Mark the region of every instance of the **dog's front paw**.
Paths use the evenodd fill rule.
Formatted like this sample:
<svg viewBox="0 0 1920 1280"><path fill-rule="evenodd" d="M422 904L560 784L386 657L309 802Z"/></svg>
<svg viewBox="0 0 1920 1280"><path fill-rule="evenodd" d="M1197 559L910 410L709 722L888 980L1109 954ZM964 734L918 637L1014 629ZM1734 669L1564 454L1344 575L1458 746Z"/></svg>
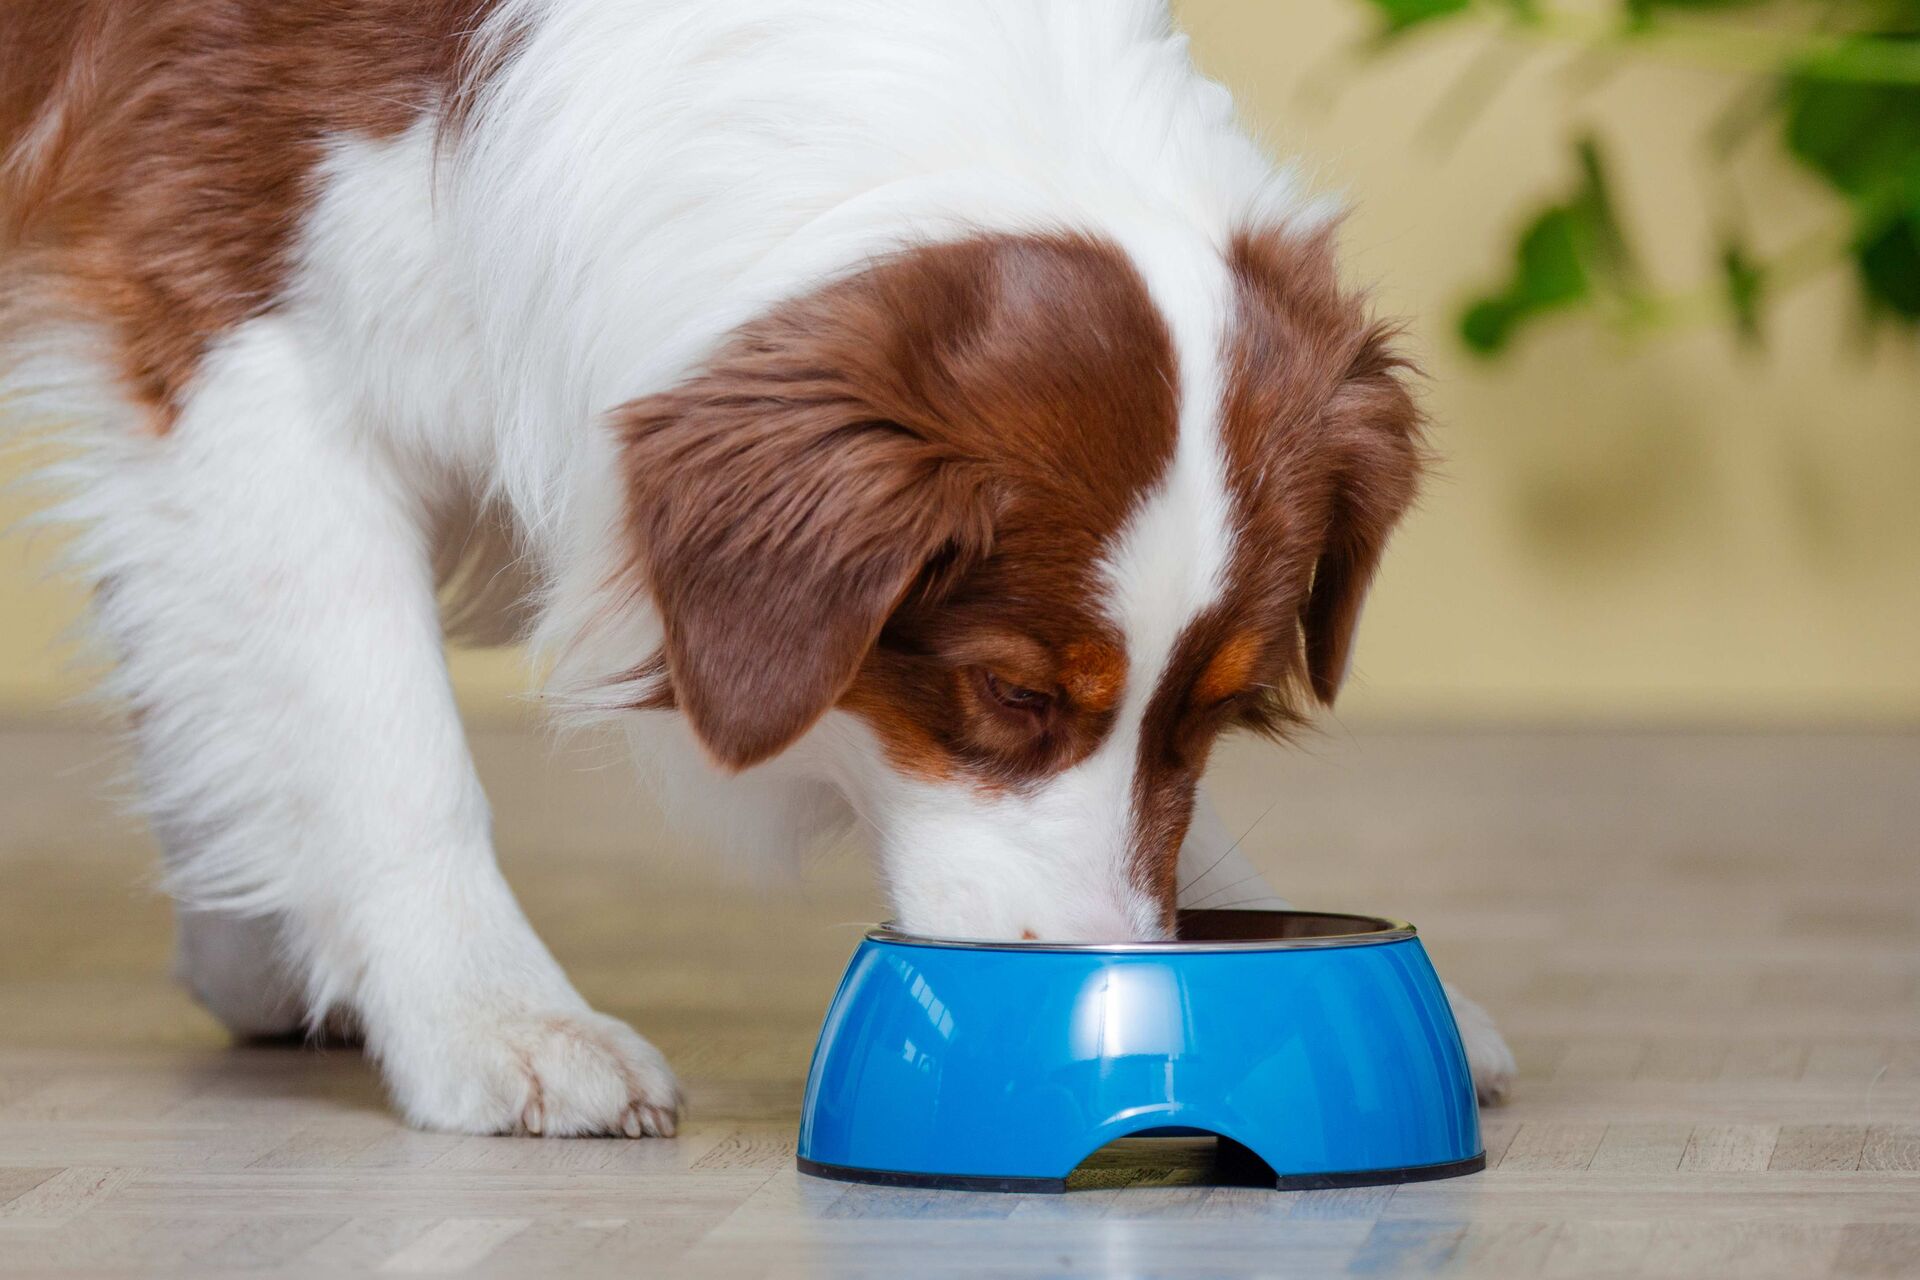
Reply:
<svg viewBox="0 0 1920 1280"><path fill-rule="evenodd" d="M681 1091L659 1051L622 1022L587 1010L501 1015L465 1021L446 1029L438 1043L415 1043L396 1053L382 1054L397 1103L410 1122L424 1128L465 1133L576 1136L672 1137L677 1125Z"/></svg>
<svg viewBox="0 0 1920 1280"><path fill-rule="evenodd" d="M1497 1105L1506 1100L1517 1072L1517 1066L1512 1052L1485 1009L1449 984L1443 984L1457 1024L1478 1098L1482 1104Z"/></svg>

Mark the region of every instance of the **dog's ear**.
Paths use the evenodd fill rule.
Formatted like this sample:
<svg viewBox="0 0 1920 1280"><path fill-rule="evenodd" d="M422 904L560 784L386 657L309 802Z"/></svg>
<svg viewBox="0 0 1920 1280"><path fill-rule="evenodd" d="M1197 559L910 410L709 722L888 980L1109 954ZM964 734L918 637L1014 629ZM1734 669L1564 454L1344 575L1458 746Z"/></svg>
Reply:
<svg viewBox="0 0 1920 1280"><path fill-rule="evenodd" d="M1300 619L1308 677L1313 694L1324 706L1332 705L1349 669L1353 640L1365 598L1392 531L1413 500L1423 460L1419 440L1422 417L1402 378L1408 363L1393 349L1391 328L1370 327L1349 370L1328 403L1323 425L1327 435L1332 489L1324 536Z"/></svg>
<svg viewBox="0 0 1920 1280"><path fill-rule="evenodd" d="M639 572L664 621L664 664L672 698L718 763L738 770L768 759L804 733L846 693L889 617L910 592L932 590L988 551L992 534L992 500L978 467L886 411L885 399L822 347L822 333L785 324L744 335L702 374L673 391L627 404L615 415L623 450L630 534Z"/></svg>
<svg viewBox="0 0 1920 1280"><path fill-rule="evenodd" d="M1299 628L1299 655L1311 694L1331 706L1346 675L1361 609L1391 532L1413 500L1425 456L1421 441L1423 419L1407 386L1413 366L1396 348L1397 330L1370 317L1365 297L1342 287L1336 268L1335 223L1297 230L1283 223L1249 227L1235 236L1229 255L1239 301L1223 423L1234 479L1258 536L1275 550L1268 563L1287 570L1286 600L1301 600L1282 624ZM1302 596L1298 578L1309 579Z"/></svg>

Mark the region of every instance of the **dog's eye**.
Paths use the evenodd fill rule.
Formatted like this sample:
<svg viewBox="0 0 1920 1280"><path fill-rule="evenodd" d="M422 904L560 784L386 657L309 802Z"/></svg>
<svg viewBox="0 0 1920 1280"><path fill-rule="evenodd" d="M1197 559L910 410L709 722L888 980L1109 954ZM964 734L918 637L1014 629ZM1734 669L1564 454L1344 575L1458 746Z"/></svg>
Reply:
<svg viewBox="0 0 1920 1280"><path fill-rule="evenodd" d="M981 685L988 697L1007 709L1036 714L1046 711L1052 704L1053 698L1051 694L1004 681L989 670L981 668L979 673Z"/></svg>

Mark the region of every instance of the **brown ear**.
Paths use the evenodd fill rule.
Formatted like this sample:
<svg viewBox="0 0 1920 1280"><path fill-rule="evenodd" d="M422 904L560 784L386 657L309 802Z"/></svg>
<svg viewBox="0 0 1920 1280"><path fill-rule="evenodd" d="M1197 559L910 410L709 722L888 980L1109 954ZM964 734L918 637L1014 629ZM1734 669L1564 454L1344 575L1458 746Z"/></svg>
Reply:
<svg viewBox="0 0 1920 1280"><path fill-rule="evenodd" d="M1346 676L1362 606L1393 529L1414 498L1423 459L1419 443L1421 416L1400 375L1408 365L1391 347L1392 330L1377 326L1370 328L1349 372L1328 404L1325 423L1332 449L1334 487L1325 534L1300 619L1311 691L1322 704L1331 707Z"/></svg>
<svg viewBox="0 0 1920 1280"><path fill-rule="evenodd" d="M1331 706L1345 676L1362 604L1393 528L1412 501L1424 460L1421 415L1405 383L1412 364L1395 350L1396 328L1371 319L1365 297L1342 288L1336 269L1333 226L1296 232L1284 224L1247 228L1234 237L1230 259L1240 295L1224 424L1228 449L1245 507L1264 520L1268 544L1281 550L1271 563L1287 565L1288 600L1308 566L1294 557L1313 557L1308 593L1287 625L1298 623L1308 686L1321 703Z"/></svg>
<svg viewBox="0 0 1920 1280"><path fill-rule="evenodd" d="M1301 616L1308 672L1313 694L1323 705L1332 707L1349 668L1353 641L1365 596L1384 549L1380 544L1342 539L1328 545L1316 563L1311 590Z"/></svg>
<svg viewBox="0 0 1920 1280"><path fill-rule="evenodd" d="M631 403L619 411L632 535L641 572L665 623L664 658L673 698L717 761L736 770L773 756L809 729L848 689L889 616L916 584L985 554L991 537L991 503L976 468L898 422L878 416L852 380L817 363L822 353L796 333L752 336L724 355L709 372L673 392Z"/></svg>

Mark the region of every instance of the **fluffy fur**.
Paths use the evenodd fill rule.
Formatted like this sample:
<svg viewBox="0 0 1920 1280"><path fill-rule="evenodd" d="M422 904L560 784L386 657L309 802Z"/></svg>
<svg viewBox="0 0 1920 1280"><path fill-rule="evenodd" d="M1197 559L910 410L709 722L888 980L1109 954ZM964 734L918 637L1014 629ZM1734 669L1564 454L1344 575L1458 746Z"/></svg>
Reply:
<svg viewBox="0 0 1920 1280"><path fill-rule="evenodd" d="M897 917L910 928L978 936L1155 937L1167 931L1183 864L1197 894L1252 873L1193 811L1208 746L1225 728L1280 729L1338 688L1364 589L1419 470L1418 423L1388 339L1333 277L1327 203L1309 199L1236 128L1226 92L1195 73L1158 0L445 0L157 0L144 6L0 0L0 285L16 416L70 425L66 507L132 728L182 922L182 975L238 1031L351 1011L411 1121L466 1132L670 1134L679 1094L660 1056L631 1030L588 1009L530 929L502 879L444 671L440 587L453 580L463 626L533 640L563 715L618 720L673 809L756 851L794 849L853 814L867 820ZM1477 1007L1459 1005L1483 1090L1504 1088L1512 1062Z"/></svg>

